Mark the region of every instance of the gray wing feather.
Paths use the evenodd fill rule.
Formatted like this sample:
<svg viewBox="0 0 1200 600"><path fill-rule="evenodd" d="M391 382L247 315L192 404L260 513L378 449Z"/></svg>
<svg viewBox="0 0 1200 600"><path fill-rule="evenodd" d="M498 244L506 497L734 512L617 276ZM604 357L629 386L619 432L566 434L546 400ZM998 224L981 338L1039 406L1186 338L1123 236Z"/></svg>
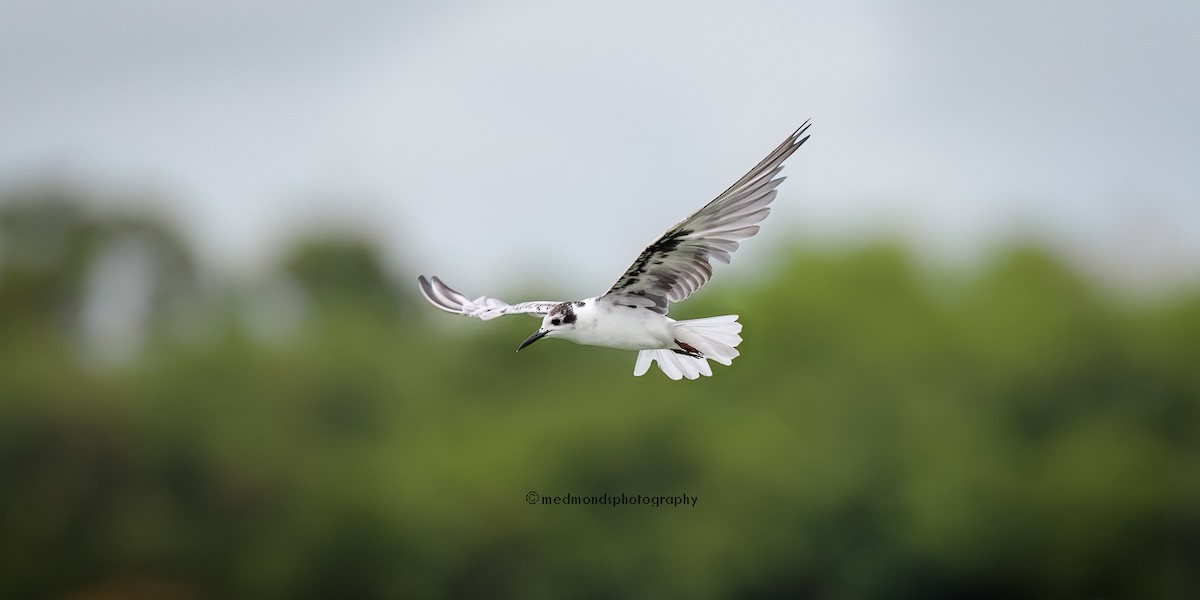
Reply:
<svg viewBox="0 0 1200 600"><path fill-rule="evenodd" d="M508 314L528 314L532 316L543 316L561 302L553 301L532 301L510 305L496 298L482 296L473 300L446 285L436 276L428 278L422 275L417 280L423 296L437 308L455 314L489 320Z"/></svg>
<svg viewBox="0 0 1200 600"><path fill-rule="evenodd" d="M776 189L786 177L777 177L783 167L783 162L809 138L806 133L811 123L806 122L777 148L723 193L703 207L668 230L656 241L645 249L631 266L602 297L615 303L648 308L666 315L668 303L685 300L712 277L712 260L728 264L740 241L755 235L760 230L758 225L770 212L769 204L776 198Z"/></svg>

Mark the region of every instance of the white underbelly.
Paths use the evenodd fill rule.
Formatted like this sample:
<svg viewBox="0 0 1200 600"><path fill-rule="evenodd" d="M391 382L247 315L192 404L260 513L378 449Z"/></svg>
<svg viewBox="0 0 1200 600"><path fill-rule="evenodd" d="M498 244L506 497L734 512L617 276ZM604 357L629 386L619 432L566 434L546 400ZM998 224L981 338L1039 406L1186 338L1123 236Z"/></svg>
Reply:
<svg viewBox="0 0 1200 600"><path fill-rule="evenodd" d="M670 329L671 319L642 308L635 309L618 306L597 316L592 326L578 329L565 338L580 344L631 350L653 349L674 347L674 339Z"/></svg>

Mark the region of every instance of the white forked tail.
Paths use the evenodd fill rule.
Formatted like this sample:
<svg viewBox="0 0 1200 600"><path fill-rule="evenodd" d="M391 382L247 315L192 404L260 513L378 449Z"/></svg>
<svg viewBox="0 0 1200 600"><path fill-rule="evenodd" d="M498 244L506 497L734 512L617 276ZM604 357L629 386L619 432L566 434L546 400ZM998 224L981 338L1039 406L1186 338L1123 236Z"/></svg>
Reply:
<svg viewBox="0 0 1200 600"><path fill-rule="evenodd" d="M652 362L657 361L661 370L672 380L678 380L684 377L693 380L701 376L711 376L712 372L707 360L711 359L728 366L740 354L736 347L742 340L740 333L742 328L737 315L726 315L671 323L671 328L675 339L699 351L702 357L698 358L677 353L670 349L640 350L633 373L639 377L647 372Z"/></svg>

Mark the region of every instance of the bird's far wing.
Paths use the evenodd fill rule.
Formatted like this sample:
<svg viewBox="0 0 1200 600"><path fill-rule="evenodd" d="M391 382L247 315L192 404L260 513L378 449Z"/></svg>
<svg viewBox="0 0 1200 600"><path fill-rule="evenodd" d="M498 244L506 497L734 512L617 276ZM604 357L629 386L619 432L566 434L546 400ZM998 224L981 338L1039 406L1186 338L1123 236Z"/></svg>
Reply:
<svg viewBox="0 0 1200 600"><path fill-rule="evenodd" d="M488 320L510 314L529 314L533 316L543 316L561 302L553 301L532 301L510 305L498 299L484 296L472 300L446 285L436 276L428 278L422 275L417 279L423 296L431 303L438 308L451 313Z"/></svg>
<svg viewBox="0 0 1200 600"><path fill-rule="evenodd" d="M666 315L668 303L685 300L712 277L713 259L728 264L740 241L755 235L759 229L758 225L769 213L769 205L776 196L776 187L786 178L777 177L785 160L810 137L805 135L810 123L806 122L749 172L723 193L696 212L671 228L643 251L630 267L602 297L614 303L645 307Z"/></svg>

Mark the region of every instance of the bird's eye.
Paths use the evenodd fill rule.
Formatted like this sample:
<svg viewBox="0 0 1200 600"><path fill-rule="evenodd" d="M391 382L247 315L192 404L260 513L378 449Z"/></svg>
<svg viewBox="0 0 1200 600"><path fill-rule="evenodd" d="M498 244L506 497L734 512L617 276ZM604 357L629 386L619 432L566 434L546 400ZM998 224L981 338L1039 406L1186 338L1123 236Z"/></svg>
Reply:
<svg viewBox="0 0 1200 600"><path fill-rule="evenodd" d="M561 324L561 320L558 318L556 318L551 320L551 324L557 326Z"/></svg>

